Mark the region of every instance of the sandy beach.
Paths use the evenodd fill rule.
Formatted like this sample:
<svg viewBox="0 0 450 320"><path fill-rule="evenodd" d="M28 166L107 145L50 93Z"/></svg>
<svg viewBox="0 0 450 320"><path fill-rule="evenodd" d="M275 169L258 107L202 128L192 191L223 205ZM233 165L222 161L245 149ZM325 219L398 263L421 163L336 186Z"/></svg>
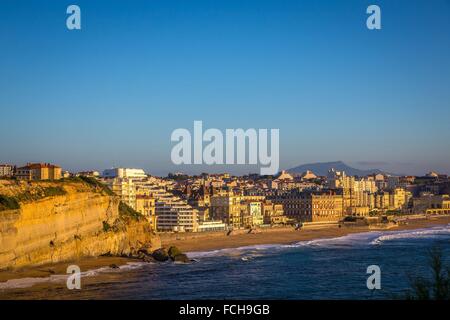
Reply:
<svg viewBox="0 0 450 320"><path fill-rule="evenodd" d="M234 248L238 247L262 244L285 244L324 238L332 238L339 237L354 233L358 233L372 231L387 231L416 229L430 227L437 225L450 224L450 216L446 216L436 217L438 216L425 219L420 219L408 220L407 224L398 225L391 229L368 227L367 226L357 227L328 228L312 230L296 230L292 227L288 228L275 228L263 230L261 233L249 234L248 233L229 236L220 232L205 234L177 235L161 235L161 239L163 247L176 246L181 250L185 252L202 251L207 251L226 248Z"/></svg>
<svg viewBox="0 0 450 320"><path fill-rule="evenodd" d="M417 229L449 224L450 220L450 216L443 216L441 217L429 217L426 219L410 220L405 224L399 225L391 229L362 227L352 227L330 228L311 230L296 230L293 228L275 228L267 229L255 234L246 233L227 236L225 232L218 232L191 234L160 234L163 247L176 246L184 252L205 251L227 248L232 248L262 244L286 244L317 239L341 237L349 234L380 230L383 231L392 231L413 229ZM114 265L121 266L131 262L140 262L140 260L118 257L97 257L95 258L85 258L75 261L70 261L15 270L0 271L0 285L11 279L15 279L48 277L52 275L65 275L68 266L72 264L78 265L82 271L93 270Z"/></svg>

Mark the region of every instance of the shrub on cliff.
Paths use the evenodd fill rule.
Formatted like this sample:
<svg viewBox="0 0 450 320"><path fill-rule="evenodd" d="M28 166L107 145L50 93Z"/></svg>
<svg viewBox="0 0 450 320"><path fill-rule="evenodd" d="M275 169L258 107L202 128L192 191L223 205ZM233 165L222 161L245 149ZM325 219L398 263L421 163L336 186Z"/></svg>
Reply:
<svg viewBox="0 0 450 320"><path fill-rule="evenodd" d="M119 215L121 218L130 219L134 220L139 221L143 219L143 216L138 212L129 206L125 203L121 201L119 204Z"/></svg>
<svg viewBox="0 0 450 320"><path fill-rule="evenodd" d="M113 196L115 195L113 191L106 185L101 182L95 178L92 177L82 176L77 177L82 181L86 183L98 191L102 192L108 195Z"/></svg>
<svg viewBox="0 0 450 320"><path fill-rule="evenodd" d="M53 196L59 196L67 194L66 190L62 187L61 186L57 186L43 187L39 186L32 190L27 190L17 195L16 198L18 202L30 202Z"/></svg>
<svg viewBox="0 0 450 320"><path fill-rule="evenodd" d="M104 221L102 222L103 226L103 230L104 232L108 232L111 228L111 227L108 222Z"/></svg>
<svg viewBox="0 0 450 320"><path fill-rule="evenodd" d="M63 195L67 194L66 190L62 187L61 186L57 186L55 187L47 187L43 188L43 193L44 197L56 196Z"/></svg>
<svg viewBox="0 0 450 320"><path fill-rule="evenodd" d="M6 196L4 195L0 195L0 211L7 210L15 210L20 208L20 206L18 202L15 198Z"/></svg>

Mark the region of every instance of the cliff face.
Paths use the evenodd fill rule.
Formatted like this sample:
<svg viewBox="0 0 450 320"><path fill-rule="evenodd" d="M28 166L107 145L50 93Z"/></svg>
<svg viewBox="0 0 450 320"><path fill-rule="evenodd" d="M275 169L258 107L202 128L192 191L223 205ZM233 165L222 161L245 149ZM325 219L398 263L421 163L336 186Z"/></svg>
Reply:
<svg viewBox="0 0 450 320"><path fill-rule="evenodd" d="M82 257L97 256L105 254L118 255L127 255L134 252L144 246L156 249L159 245L157 236L152 234L148 224L145 220L136 220L129 217L124 217L119 214L119 202L117 198L95 189L80 182L74 183L56 183L63 190L64 194L45 196L39 199L20 202L20 209L0 211L0 269L13 268L78 259ZM16 183L0 187L0 193L12 196L22 194L33 194L35 186L31 184ZM43 187L41 182L38 188L48 187L49 183Z"/></svg>

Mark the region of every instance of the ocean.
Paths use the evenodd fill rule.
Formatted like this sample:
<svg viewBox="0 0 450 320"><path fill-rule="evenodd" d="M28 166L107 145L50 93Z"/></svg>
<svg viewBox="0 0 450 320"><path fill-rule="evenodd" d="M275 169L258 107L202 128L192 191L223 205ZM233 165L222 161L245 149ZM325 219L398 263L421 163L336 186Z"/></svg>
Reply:
<svg viewBox="0 0 450 320"><path fill-rule="evenodd" d="M423 276L427 278L430 274L428 251L434 247L440 247L446 264L450 267L450 224L424 229L397 231L375 231L349 235L337 238L307 241L286 245L260 245L203 252L192 252L187 255L196 261L188 264L166 263L151 264L141 263L131 263L117 269L103 268L83 273L81 290L68 290L65 285L65 276L54 275L44 279L26 279L4 283L0 287L0 298L27 299L309 299L402 299L410 285L410 277ZM371 265L380 266L381 276L381 290L368 290L366 283L368 276L366 268Z"/></svg>

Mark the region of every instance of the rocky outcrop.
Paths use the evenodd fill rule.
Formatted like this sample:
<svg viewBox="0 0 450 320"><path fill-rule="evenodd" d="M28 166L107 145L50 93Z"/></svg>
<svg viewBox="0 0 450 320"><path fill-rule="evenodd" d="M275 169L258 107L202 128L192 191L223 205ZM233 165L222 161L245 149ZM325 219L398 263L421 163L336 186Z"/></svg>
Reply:
<svg viewBox="0 0 450 320"><path fill-rule="evenodd" d="M187 256L187 255L183 253L175 246L171 246L168 251L168 255L172 261L177 262L181 262L185 263L190 262L190 260Z"/></svg>
<svg viewBox="0 0 450 320"><path fill-rule="evenodd" d="M175 246L170 246L172 247L169 247L168 253L169 257L173 259L176 255L182 254L181 250Z"/></svg>
<svg viewBox="0 0 450 320"><path fill-rule="evenodd" d="M164 248L163 248L155 250L152 254L152 257L157 261L161 262L165 262L165 261L169 260L169 256L167 252Z"/></svg>
<svg viewBox="0 0 450 320"><path fill-rule="evenodd" d="M37 200L20 202L20 208L15 210L6 210L0 211L0 269L14 268L73 260L83 257L106 255L128 256L136 254L142 248L151 252L160 247L159 238L151 232L148 222L144 219L135 219L121 216L118 207L120 202L116 197L96 191L80 182L67 183L55 182L59 187L63 187L67 193L63 195L52 196ZM14 196L14 188L8 185L8 196ZM24 188L20 185L17 188L22 193ZM5 191L4 185L0 190Z"/></svg>

